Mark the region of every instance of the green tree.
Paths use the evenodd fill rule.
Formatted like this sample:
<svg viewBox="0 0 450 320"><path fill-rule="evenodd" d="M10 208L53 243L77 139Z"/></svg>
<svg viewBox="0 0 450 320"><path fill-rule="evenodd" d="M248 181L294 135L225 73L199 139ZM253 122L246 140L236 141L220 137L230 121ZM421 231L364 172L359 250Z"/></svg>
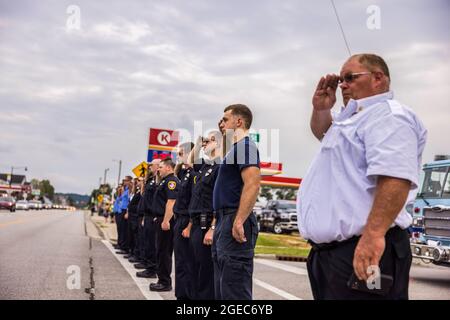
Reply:
<svg viewBox="0 0 450 320"><path fill-rule="evenodd" d="M296 189L294 188L278 188L275 193L277 197L277 199L284 200L294 200L296 197Z"/></svg>
<svg viewBox="0 0 450 320"><path fill-rule="evenodd" d="M51 200L53 200L55 191L49 180L43 180L39 182L39 187L41 194L41 196L45 196Z"/></svg>

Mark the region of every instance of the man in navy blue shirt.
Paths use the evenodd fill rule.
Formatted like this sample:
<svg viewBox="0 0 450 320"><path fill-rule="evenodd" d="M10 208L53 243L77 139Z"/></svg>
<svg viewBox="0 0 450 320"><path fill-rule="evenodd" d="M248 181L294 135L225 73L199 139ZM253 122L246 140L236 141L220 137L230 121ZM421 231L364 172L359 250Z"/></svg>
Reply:
<svg viewBox="0 0 450 320"><path fill-rule="evenodd" d="M252 300L252 282L254 250L258 234L257 222L253 210L260 187L260 168L259 153L255 144L249 139L248 134L253 118L251 111L246 105L236 104L225 108L223 117L219 123L219 127L227 142L231 142L232 146L225 145L225 150L230 149L225 155L219 169L214 189L213 199L216 221L212 251L214 266L215 292L215 298L221 300Z"/></svg>

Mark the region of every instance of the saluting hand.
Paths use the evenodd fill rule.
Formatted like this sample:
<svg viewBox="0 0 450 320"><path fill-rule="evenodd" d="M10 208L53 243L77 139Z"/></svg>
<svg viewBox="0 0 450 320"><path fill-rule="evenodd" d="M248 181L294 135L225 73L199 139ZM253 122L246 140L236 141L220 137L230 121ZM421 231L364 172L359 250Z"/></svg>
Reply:
<svg viewBox="0 0 450 320"><path fill-rule="evenodd" d="M170 223L167 221L163 221L161 224L161 229L164 231L169 231L170 229Z"/></svg>
<svg viewBox="0 0 450 320"><path fill-rule="evenodd" d="M357 277L361 280L367 280L372 274L374 270L369 268L379 267L379 263L385 249L385 236L370 236L363 233L357 245L354 253L353 264L354 270Z"/></svg>
<svg viewBox="0 0 450 320"><path fill-rule="evenodd" d="M244 228L242 223L236 221L233 223L232 234L233 237L237 242L242 243L246 242L247 240L245 236Z"/></svg>
<svg viewBox="0 0 450 320"><path fill-rule="evenodd" d="M336 92L338 85L339 76L333 74L329 74L321 78L316 88L316 90L313 96L312 102L313 106L316 111L322 111L331 109L334 105L336 101Z"/></svg>

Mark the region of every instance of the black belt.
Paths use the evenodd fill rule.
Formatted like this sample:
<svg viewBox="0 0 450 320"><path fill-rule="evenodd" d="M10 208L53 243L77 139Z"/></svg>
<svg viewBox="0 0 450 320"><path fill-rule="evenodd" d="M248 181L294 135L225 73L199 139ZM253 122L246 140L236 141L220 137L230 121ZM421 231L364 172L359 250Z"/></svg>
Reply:
<svg viewBox="0 0 450 320"><path fill-rule="evenodd" d="M219 214L223 215L234 214L237 212L238 208L225 208L221 209L215 210L216 215Z"/></svg>
<svg viewBox="0 0 450 320"><path fill-rule="evenodd" d="M180 214L174 213L173 216L174 219L183 218L188 218L188 219L190 218L189 214L182 213Z"/></svg>
<svg viewBox="0 0 450 320"><path fill-rule="evenodd" d="M201 215L198 215L191 218L193 224L200 224L201 219ZM207 219L208 223L211 223L214 218L213 214L207 214Z"/></svg>
<svg viewBox="0 0 450 320"><path fill-rule="evenodd" d="M329 250L334 249L338 247L349 243L356 242L359 240L360 236L355 236L348 239L341 241L335 241L328 243L315 243L309 239L308 242L314 250L318 251Z"/></svg>
<svg viewBox="0 0 450 320"><path fill-rule="evenodd" d="M310 240L308 240L308 242L312 247L315 251L331 250L343 245L356 242L360 239L360 235L356 236L354 236L348 239L341 241L333 241L329 243L321 243L317 244ZM386 236L387 236L394 232L404 230L397 226L396 226L391 228L387 231Z"/></svg>

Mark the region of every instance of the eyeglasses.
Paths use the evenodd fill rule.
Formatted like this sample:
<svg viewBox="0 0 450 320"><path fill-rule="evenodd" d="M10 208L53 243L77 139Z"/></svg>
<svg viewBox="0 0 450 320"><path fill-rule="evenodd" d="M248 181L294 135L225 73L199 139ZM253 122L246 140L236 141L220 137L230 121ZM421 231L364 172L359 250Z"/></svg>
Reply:
<svg viewBox="0 0 450 320"><path fill-rule="evenodd" d="M359 72L357 73L348 73L343 76L339 78L338 82L341 83L345 82L350 83L352 82L360 76L363 75L372 74L372 72Z"/></svg>

